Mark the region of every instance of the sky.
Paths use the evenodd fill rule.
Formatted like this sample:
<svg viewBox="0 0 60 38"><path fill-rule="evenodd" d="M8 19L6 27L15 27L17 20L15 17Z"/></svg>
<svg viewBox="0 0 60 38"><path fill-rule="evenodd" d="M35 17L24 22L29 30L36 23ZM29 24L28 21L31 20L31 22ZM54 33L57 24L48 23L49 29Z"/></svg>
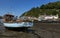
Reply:
<svg viewBox="0 0 60 38"><path fill-rule="evenodd" d="M29 10L34 7L39 7L43 4L46 4L50 2L55 2L59 0L0 0L0 16L5 14L8 13L12 14L16 16L20 16L21 15L25 12Z"/></svg>

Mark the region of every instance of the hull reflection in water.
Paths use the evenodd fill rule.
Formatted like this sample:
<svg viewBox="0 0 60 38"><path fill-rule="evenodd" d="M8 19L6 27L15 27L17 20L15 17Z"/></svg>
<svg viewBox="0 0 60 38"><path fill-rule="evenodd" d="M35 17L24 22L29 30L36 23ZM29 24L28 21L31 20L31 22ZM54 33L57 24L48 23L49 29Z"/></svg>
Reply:
<svg viewBox="0 0 60 38"><path fill-rule="evenodd" d="M23 22L19 23L3 23L5 27L15 27L13 28L18 27L32 27L33 25L33 23L31 22Z"/></svg>

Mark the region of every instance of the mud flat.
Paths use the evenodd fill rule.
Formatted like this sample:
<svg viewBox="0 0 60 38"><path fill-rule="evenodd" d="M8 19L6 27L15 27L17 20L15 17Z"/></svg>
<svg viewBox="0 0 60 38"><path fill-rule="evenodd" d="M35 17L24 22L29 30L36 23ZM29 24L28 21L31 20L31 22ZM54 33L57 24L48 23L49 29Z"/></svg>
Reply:
<svg viewBox="0 0 60 38"><path fill-rule="evenodd" d="M37 22L33 25L35 25L34 28L37 32L39 34L40 34L41 37L46 38L60 38L60 23L41 23Z"/></svg>
<svg viewBox="0 0 60 38"><path fill-rule="evenodd" d="M43 23L37 22L33 24L35 25L34 26L26 31L23 31L19 30L21 31L17 31L7 30L7 31L3 29L2 30L0 33L0 38L60 38L60 23ZM0 26L0 28L1 28L1 27ZM3 26L3 28L4 28L4 27Z"/></svg>
<svg viewBox="0 0 60 38"><path fill-rule="evenodd" d="M19 30L13 29L15 30L10 30L4 29L6 28L2 25L0 25L0 38L41 38L35 31L33 28L33 27L25 31L23 30Z"/></svg>

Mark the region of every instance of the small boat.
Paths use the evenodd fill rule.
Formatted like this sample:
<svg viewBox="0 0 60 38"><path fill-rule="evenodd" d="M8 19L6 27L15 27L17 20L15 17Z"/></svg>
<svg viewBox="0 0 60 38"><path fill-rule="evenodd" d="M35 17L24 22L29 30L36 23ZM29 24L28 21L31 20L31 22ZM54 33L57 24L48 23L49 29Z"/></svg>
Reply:
<svg viewBox="0 0 60 38"><path fill-rule="evenodd" d="M3 23L6 28L28 28L33 26L33 22L24 21L16 19L15 19L13 15L7 14L5 15L4 16Z"/></svg>
<svg viewBox="0 0 60 38"><path fill-rule="evenodd" d="M15 27L13 28L22 27L32 27L33 25L33 23L31 22L22 22L18 23L3 23L5 27Z"/></svg>

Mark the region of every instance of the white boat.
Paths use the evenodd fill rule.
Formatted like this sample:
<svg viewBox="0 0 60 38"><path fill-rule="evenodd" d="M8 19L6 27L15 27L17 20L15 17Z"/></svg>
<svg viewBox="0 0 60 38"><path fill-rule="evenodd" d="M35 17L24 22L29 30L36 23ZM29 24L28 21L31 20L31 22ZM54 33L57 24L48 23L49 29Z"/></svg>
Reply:
<svg viewBox="0 0 60 38"><path fill-rule="evenodd" d="M32 27L33 25L33 23L31 22L21 22L19 23L3 23L5 27Z"/></svg>
<svg viewBox="0 0 60 38"><path fill-rule="evenodd" d="M26 21L28 22L26 22L22 21L22 20L15 17L14 16L14 15L9 14L5 14L2 20L3 25L8 28L18 28L19 26L19 28L23 27L25 28L28 27L26 28L31 27L33 26L33 23L31 22Z"/></svg>

